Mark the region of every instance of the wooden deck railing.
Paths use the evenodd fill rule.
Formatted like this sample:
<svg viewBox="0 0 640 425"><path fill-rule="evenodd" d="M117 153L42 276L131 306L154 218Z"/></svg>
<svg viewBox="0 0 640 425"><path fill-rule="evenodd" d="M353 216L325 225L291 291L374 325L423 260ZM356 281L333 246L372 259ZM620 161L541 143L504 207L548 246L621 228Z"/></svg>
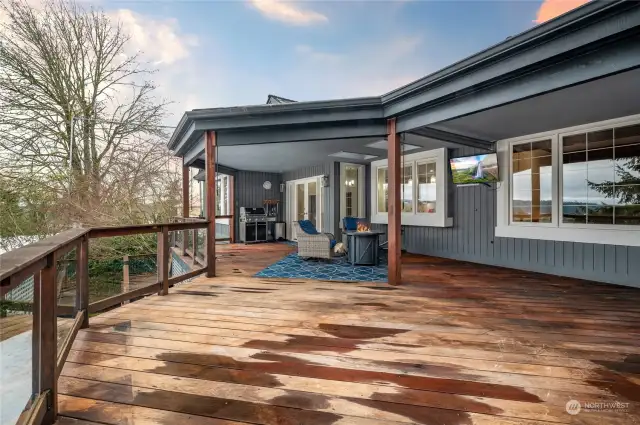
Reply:
<svg viewBox="0 0 640 425"><path fill-rule="evenodd" d="M169 266L170 256L169 233L193 231L208 228L208 221L200 219L192 221L130 226L72 229L19 249L0 255L0 288L2 297L26 280L32 277L34 285L32 311L33 328L32 337L32 396L18 420L18 424L50 425L55 422L57 414L57 381L78 330L89 326L89 314L109 308L131 299L155 293L166 296L170 286L203 273L207 270L206 266L175 277L169 277ZM136 235L156 233L158 238L157 253L158 281L154 284L90 303L89 296L89 239ZM57 260L76 249L76 290L74 307L57 306ZM57 339L57 318L60 313L74 316L69 332L59 346Z"/></svg>
<svg viewBox="0 0 640 425"><path fill-rule="evenodd" d="M206 256L207 238L206 232L202 240L202 249L198 245L197 230L193 229L189 234L183 231L178 239L178 233L174 233L169 241L172 247L180 248L182 255L191 257L197 263L203 264ZM229 242L233 243L235 240L235 234L234 215L217 215L216 221L220 219L229 219L228 237L216 237L215 242ZM205 219L198 217L181 217L172 217L172 221L178 223L186 223L203 222ZM223 223L216 223L216 234L218 229L218 225Z"/></svg>

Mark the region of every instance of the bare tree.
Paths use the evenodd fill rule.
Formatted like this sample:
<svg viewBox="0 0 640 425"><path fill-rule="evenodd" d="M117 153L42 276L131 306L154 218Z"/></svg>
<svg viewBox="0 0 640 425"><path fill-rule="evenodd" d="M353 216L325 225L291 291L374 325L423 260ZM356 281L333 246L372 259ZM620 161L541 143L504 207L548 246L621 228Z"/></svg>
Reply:
<svg viewBox="0 0 640 425"><path fill-rule="evenodd" d="M18 192L35 183L46 193L67 201L67 206L60 202L48 215L53 222L118 222L127 212L144 217L150 207L160 199L151 199L150 191L162 192L164 186L172 187L175 175L164 141L167 135L162 125L168 102L155 96L155 86L150 79L154 71L143 61L141 52L131 52L129 36L123 32L122 26L100 10L86 9L72 2L48 0L36 8L21 0L0 0L0 13L6 16L5 23L0 26L0 173L11 189ZM122 211L122 204L129 204L130 210Z"/></svg>

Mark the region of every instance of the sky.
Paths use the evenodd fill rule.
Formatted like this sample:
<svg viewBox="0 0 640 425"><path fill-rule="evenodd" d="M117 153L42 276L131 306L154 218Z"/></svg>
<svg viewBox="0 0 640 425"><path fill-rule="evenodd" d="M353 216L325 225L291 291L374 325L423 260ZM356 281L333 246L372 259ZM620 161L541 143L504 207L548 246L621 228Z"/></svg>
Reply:
<svg viewBox="0 0 640 425"><path fill-rule="evenodd" d="M587 0L516 0L488 1L363 0L337 1L230 0L226 1L183 0L162 2L105 0L100 4L112 17L121 21L125 30L131 34L131 48L140 50L158 71L153 77L161 96L173 102L167 124L176 124L184 111L199 108L261 104L265 103L268 94L304 101L380 95L429 74L578 6Z"/></svg>

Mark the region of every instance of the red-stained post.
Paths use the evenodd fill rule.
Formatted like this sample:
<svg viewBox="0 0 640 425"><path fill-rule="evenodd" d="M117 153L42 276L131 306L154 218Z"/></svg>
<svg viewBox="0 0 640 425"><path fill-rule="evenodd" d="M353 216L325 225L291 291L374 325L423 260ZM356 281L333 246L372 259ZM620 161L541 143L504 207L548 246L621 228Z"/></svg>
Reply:
<svg viewBox="0 0 640 425"><path fill-rule="evenodd" d="M206 249L206 264L207 266L206 277L215 277L215 243L216 235L215 226L216 204L216 184L215 180L216 148L216 135L215 131L208 130L205 134L205 156L206 178L206 216L209 223L207 228Z"/></svg>
<svg viewBox="0 0 640 425"><path fill-rule="evenodd" d="M389 285L399 285L401 282L401 214L402 210L401 201L401 160L400 138L396 130L396 119L392 118L387 121L388 145L388 189L389 193L388 202L388 281Z"/></svg>
<svg viewBox="0 0 640 425"><path fill-rule="evenodd" d="M189 180L189 167L183 163L182 176L182 197L183 201L182 210L182 216L187 219L190 215L189 192L190 181ZM181 248L183 256L186 256L187 242L187 231L182 231L182 244Z"/></svg>
<svg viewBox="0 0 640 425"><path fill-rule="evenodd" d="M235 243L235 222L236 218L235 211L235 176L230 176L229 179L230 190L229 191L229 203L228 207L231 217L229 221L230 225L230 243Z"/></svg>
<svg viewBox="0 0 640 425"><path fill-rule="evenodd" d="M47 410L41 424L48 425L52 425L56 422L57 416L58 398L56 368L57 362L57 263L58 259L56 253L52 253L47 256L47 264L45 268L40 271L40 330L40 341L39 345L40 365L40 392L49 391L47 403Z"/></svg>

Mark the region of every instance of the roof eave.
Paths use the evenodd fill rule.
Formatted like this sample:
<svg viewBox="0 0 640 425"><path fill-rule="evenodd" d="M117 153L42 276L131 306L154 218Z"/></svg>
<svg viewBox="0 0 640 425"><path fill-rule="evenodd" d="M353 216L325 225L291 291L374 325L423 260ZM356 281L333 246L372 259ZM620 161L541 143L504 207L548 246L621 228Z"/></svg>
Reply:
<svg viewBox="0 0 640 425"><path fill-rule="evenodd" d="M577 26L618 5L627 1L625 0L612 0L610 1L593 1L542 24L507 39L447 67L385 94L381 96L382 103L385 104L405 97L409 97L416 93L426 90L430 85L437 84L458 74L483 65L485 62L495 60L500 56L510 55L529 47L543 38L547 38L555 32L563 31L570 26Z"/></svg>

